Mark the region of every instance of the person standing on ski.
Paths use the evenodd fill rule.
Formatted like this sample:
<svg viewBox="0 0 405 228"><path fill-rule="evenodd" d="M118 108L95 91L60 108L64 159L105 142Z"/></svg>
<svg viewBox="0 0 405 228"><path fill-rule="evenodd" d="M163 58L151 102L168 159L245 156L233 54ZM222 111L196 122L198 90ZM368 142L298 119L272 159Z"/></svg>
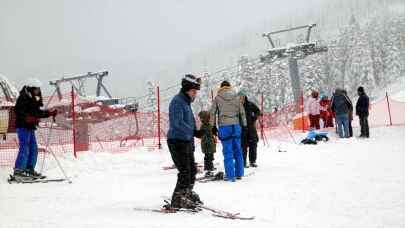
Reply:
<svg viewBox="0 0 405 228"><path fill-rule="evenodd" d="M257 144L259 140L256 127L256 122L261 114L260 109L254 103L249 101L246 92L242 89L239 93L240 98L243 105L246 117L247 124L247 128L242 130L242 146L244 162L244 167L248 169L249 165L247 163L247 155L249 151L249 158L250 167L257 167L256 158L257 160Z"/></svg>
<svg viewBox="0 0 405 228"><path fill-rule="evenodd" d="M320 114L321 118L323 121L323 127L326 128L330 127L334 127L333 120L333 114L330 105L330 101L326 95L322 95L324 96L321 96L320 107Z"/></svg>
<svg viewBox="0 0 405 228"><path fill-rule="evenodd" d="M349 137L353 137L353 129L352 125L353 117L353 106L352 108L349 112ZM347 94L347 90L342 90L344 94L350 102L352 105L352 102L348 96Z"/></svg>
<svg viewBox="0 0 405 228"><path fill-rule="evenodd" d="M338 88L339 89L336 89L334 94L331 100L331 108L332 110L335 114L337 129L340 138L349 138L350 134L349 133L349 112L353 110L353 106L349 98L345 95L343 90Z"/></svg>
<svg viewBox="0 0 405 228"><path fill-rule="evenodd" d="M215 168L213 163L214 159L214 154L216 151L216 144L213 132L213 128L211 124L210 123L210 113L207 111L202 111L198 114L201 124L201 125L200 129L207 133L201 138L201 149L204 154L204 170L206 171L205 176L212 176L212 172Z"/></svg>
<svg viewBox="0 0 405 228"><path fill-rule="evenodd" d="M320 129L320 108L319 93L316 91L312 91L311 96L308 102L308 108L310 124L310 127L312 130L317 129L317 130Z"/></svg>
<svg viewBox="0 0 405 228"><path fill-rule="evenodd" d="M35 134L35 130L36 130L41 118L47 118L51 116L55 117L57 114L57 109L49 110L43 110L43 101L40 86L41 88L41 82L37 79L28 79L20 92L15 105L16 123L16 129L18 137L19 149L14 168L14 179L23 181L26 180L40 179L45 178L43 175L35 171L35 167L37 162L38 152L38 147Z"/></svg>
<svg viewBox="0 0 405 228"><path fill-rule="evenodd" d="M171 101L169 107L169 129L167 135L167 143L173 161L179 173L178 172L177 182L172 197L171 204L170 206L174 208L194 208L195 206L189 202L198 203L202 203L197 193L193 191L195 180L195 176L197 172L194 155L194 137L200 138L206 133L202 130L196 130L196 125L191 105L197 95L197 91L200 90L200 86L201 80L193 75L188 74L183 77L181 84L181 90Z"/></svg>
<svg viewBox="0 0 405 228"><path fill-rule="evenodd" d="M359 96L358 100L356 104L356 115L359 116L361 131L360 137L370 138L369 137L369 127L368 123L369 109L369 98L365 92L364 87L360 86L357 90L358 96Z"/></svg>
<svg viewBox="0 0 405 228"><path fill-rule="evenodd" d="M211 117L210 122L213 127L214 131L218 136L221 141L223 149L224 163L226 177L225 179L233 182L237 179L241 179L244 175L244 164L241 146L241 127L246 128L247 126L245 112L242 104L238 95L231 87L230 83L224 80L221 84L217 95L214 99L211 109ZM216 126L220 126L218 130Z"/></svg>

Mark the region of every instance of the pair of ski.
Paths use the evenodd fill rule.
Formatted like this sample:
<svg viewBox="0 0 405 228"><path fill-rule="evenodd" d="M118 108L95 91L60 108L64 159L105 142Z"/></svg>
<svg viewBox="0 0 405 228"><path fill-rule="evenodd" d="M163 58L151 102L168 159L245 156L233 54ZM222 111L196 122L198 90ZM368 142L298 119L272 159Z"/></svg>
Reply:
<svg viewBox="0 0 405 228"><path fill-rule="evenodd" d="M217 209L207 206L201 204L195 203L188 199L183 199L186 200L189 204L194 206L194 209L172 208L170 208L171 199L165 196L161 198L163 198L166 205L161 208L161 209L157 210L153 210L153 211L161 213L175 213L179 212L194 213L192 214L197 213L204 210L211 212L212 216L221 218L237 220L252 220L255 218L254 216L250 217L241 216L240 213L234 213L218 209Z"/></svg>
<svg viewBox="0 0 405 228"><path fill-rule="evenodd" d="M198 177L196 179L197 182L201 183L205 183L213 181L220 181L224 179L224 173L220 171L216 173L215 174L206 176Z"/></svg>
<svg viewBox="0 0 405 228"><path fill-rule="evenodd" d="M171 170L176 169L176 167L174 164L170 166L163 166L162 169L165 170ZM204 165L202 164L196 164L196 167L199 168L204 168Z"/></svg>
<svg viewBox="0 0 405 228"><path fill-rule="evenodd" d="M67 180L63 178L59 179L46 179L46 177L43 177L43 179L27 179L25 180L21 179L17 179L12 175L11 174L8 180L7 180L9 184L15 184L13 183L24 184L42 183L57 182L61 182Z"/></svg>
<svg viewBox="0 0 405 228"><path fill-rule="evenodd" d="M196 181L200 183L206 183L216 181L223 181L224 179L224 173L222 172L217 172L216 174L209 176L205 176L196 178ZM250 172L242 177L243 178L248 177L254 175L254 172Z"/></svg>
<svg viewBox="0 0 405 228"><path fill-rule="evenodd" d="M176 169L176 167L173 163L173 165L167 166L163 166L162 169L165 170L169 170ZM198 168L204 168L204 164L200 163L197 163L196 166ZM217 166L220 164L218 163L213 164L216 166Z"/></svg>

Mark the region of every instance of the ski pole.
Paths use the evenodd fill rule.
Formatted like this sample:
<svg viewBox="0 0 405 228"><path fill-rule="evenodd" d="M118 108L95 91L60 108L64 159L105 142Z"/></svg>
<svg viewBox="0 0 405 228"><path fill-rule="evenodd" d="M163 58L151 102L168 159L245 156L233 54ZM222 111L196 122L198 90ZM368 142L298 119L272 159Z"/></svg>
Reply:
<svg viewBox="0 0 405 228"><path fill-rule="evenodd" d="M51 127L49 128L46 144L46 150L48 150L50 144L50 140L53 126L53 124L55 121L55 119L53 119L53 123L51 123ZM41 168L40 173L43 173L44 168L47 154L46 151L45 151L43 159Z"/></svg>
<svg viewBox="0 0 405 228"><path fill-rule="evenodd" d="M70 184L72 183L71 179L68 176L62 166L59 160L53 151L49 146L47 149L52 155L57 163L58 166L62 172L65 178L68 182ZM49 132L49 135L51 135L51 132L53 128L52 129L54 122L55 124L55 117L53 117L53 121Z"/></svg>
<svg viewBox="0 0 405 228"><path fill-rule="evenodd" d="M57 164L62 172L65 178L68 182L70 184L72 183L71 179L68 177L65 171L61 165L61 163L60 163L58 158L57 157L51 149L49 149L49 150L53 156L55 160L57 163Z"/></svg>

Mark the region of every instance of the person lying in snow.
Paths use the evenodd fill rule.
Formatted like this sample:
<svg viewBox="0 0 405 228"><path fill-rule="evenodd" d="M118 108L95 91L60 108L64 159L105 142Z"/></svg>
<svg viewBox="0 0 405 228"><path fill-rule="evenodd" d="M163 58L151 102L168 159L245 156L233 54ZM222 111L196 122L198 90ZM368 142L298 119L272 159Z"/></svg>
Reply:
<svg viewBox="0 0 405 228"><path fill-rule="evenodd" d="M301 141L302 144L311 144L316 145L317 143L317 141L328 141L329 139L327 135L327 132L317 132L313 130L312 130L310 131L309 131L306 138Z"/></svg>

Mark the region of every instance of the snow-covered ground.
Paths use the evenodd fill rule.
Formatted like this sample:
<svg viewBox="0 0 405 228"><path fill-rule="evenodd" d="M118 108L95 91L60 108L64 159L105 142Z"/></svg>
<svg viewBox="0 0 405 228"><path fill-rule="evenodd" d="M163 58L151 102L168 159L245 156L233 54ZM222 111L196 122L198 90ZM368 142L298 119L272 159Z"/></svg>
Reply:
<svg viewBox="0 0 405 228"><path fill-rule="evenodd" d="M255 174L235 183L225 182L214 182L196 185L195 189L207 205L241 213L248 216L255 215L256 219L252 221L227 220L211 216L209 212L202 212L198 214L163 214L134 210L134 208L159 208L162 204L161 195L169 196L174 188L176 177L176 170L165 171L160 167L171 164L167 149L157 152L139 150L121 154L95 153L80 154L79 159L66 158L61 160L64 167L72 178L73 184L63 183L9 185L6 181L10 169L0 168L0 228L68 228L95 227L99 228L144 227L202 227L207 228L246 227L346 227L360 228L371 227L405 227L405 127L371 128L371 139L336 139L333 132L331 141L314 146L297 145L286 141L282 142L270 141L270 146L264 146L260 143L258 169L248 168L245 173L255 172ZM54 164L45 172L51 177L60 177L61 174ZM198 162L202 160L202 154L198 150L196 154ZM220 152L216 154L216 161L223 161ZM279 147L287 152L277 152Z"/></svg>

